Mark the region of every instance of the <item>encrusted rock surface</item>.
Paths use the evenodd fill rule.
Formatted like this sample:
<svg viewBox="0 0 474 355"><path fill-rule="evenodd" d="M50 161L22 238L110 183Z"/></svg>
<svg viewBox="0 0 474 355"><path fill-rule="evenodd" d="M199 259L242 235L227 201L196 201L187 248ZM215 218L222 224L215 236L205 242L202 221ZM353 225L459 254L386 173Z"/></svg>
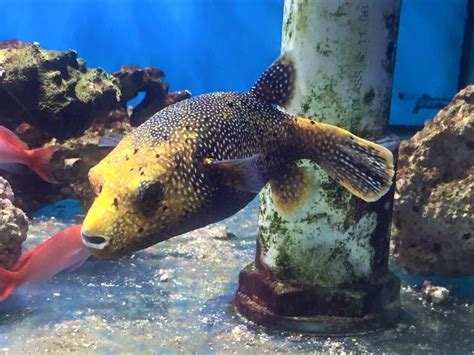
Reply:
<svg viewBox="0 0 474 355"><path fill-rule="evenodd" d="M457 276L474 274L474 86L470 86L457 94L448 106L439 112L432 122L427 122L424 128L409 140L402 142L400 150L394 217L396 232L394 239L394 247L396 262L409 272L419 274L445 276Z"/></svg>
<svg viewBox="0 0 474 355"><path fill-rule="evenodd" d="M75 50L53 51L43 49L37 44L11 40L0 42L0 124L12 130L32 148L40 147L46 144L56 144L60 149L54 154L52 165L53 175L60 184L54 185L46 183L33 173L24 175L13 175L0 170L0 176L6 177L11 183L16 195L16 204L26 212L32 211L47 204L66 198L80 198L86 207L92 198L87 177L89 169L100 161L111 149L96 146L102 135L109 134L122 134L128 132L133 124L139 124L164 107L189 97L190 93L186 91L168 92L168 85L163 82L164 72L152 67L142 68L134 66L125 66L119 71L113 74L108 74L100 68L88 69L83 59L78 58ZM127 101L137 96L140 92L146 93L143 101L137 105L133 111L127 109Z"/></svg>
<svg viewBox="0 0 474 355"><path fill-rule="evenodd" d="M145 97L138 105L134 107L130 117L130 122L135 126L139 125L145 121L155 113L165 107L175 102L178 102L191 96L189 90L179 91L168 94L168 85L162 81L164 74L161 70L153 67L140 68L136 66L129 65L125 65L117 72L113 73L114 77L118 80L122 93L123 101L127 101L134 98L138 92L145 92Z"/></svg>
<svg viewBox="0 0 474 355"><path fill-rule="evenodd" d="M10 185L6 180L0 177L0 200L6 199L12 201L13 201L14 197L14 195Z"/></svg>
<svg viewBox="0 0 474 355"><path fill-rule="evenodd" d="M13 192L8 182L4 179L0 177L0 267L7 268L7 269L13 267L16 263L21 254L21 246L27 235L28 227L28 219L24 213L13 205Z"/></svg>
<svg viewBox="0 0 474 355"><path fill-rule="evenodd" d="M11 181L16 194L16 204L28 213L44 206L66 198L80 199L84 207L88 208L91 204L95 195L91 189L88 177L88 171L107 155L114 147L100 147L99 142L102 136L107 135L113 136L125 134L132 129L129 123L117 122L110 128L98 127L85 131L83 135L77 138L70 138L61 142L59 149L53 156L51 163L52 175L58 183L54 184L47 183L30 174L16 175ZM9 175L5 173L0 172L0 174ZM34 183L30 182L34 179Z"/></svg>
<svg viewBox="0 0 474 355"><path fill-rule="evenodd" d="M13 47L0 48L0 66L2 73L0 80L0 116L9 121L12 127L24 122L32 127L29 131L30 139L34 136L36 144L42 144L54 137L63 139L80 134L96 120L105 120L110 112L121 107L121 91L114 77L104 72L101 68L87 69L84 60L77 57L77 53L73 50L61 51L47 51L34 44L26 44L19 48Z"/></svg>

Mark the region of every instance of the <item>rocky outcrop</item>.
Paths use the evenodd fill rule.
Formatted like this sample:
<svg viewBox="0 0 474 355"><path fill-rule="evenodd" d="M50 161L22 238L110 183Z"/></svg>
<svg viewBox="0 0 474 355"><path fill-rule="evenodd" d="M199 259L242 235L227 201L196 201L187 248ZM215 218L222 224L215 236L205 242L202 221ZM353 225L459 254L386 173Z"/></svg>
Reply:
<svg viewBox="0 0 474 355"><path fill-rule="evenodd" d="M112 148L97 147L100 137L106 134L114 135L128 132L132 125L139 124L164 107L189 97L190 93L186 91L168 93L168 85L163 81L164 73L154 67L141 68L134 66L123 66L119 72L108 74L100 68L88 69L83 59L79 58L74 50L60 51L51 51L43 49L38 44L9 40L0 43L0 124L12 130L32 148L40 147L46 144L55 144L59 148L53 157L53 175L60 184L52 185L44 182L34 174L14 175L0 171L0 175L5 177L11 182L16 195L16 204L27 212L64 198L80 198L86 207L92 198L87 177L89 169L100 161ZM127 102L141 92L145 93L144 99L132 111L127 106Z"/></svg>
<svg viewBox="0 0 474 355"><path fill-rule="evenodd" d="M13 205L13 193L11 188L7 181L0 177L0 267L9 269L15 265L21 254L21 246L27 235L28 227L28 219L24 213Z"/></svg>
<svg viewBox="0 0 474 355"><path fill-rule="evenodd" d="M42 144L53 138L63 139L79 135L95 121L105 120L110 112L121 107L121 91L114 77L106 73L101 68L87 69L85 61L77 57L77 53L73 50L61 51L51 51L45 50L35 44L24 44L19 47L4 46L0 51L0 70L2 74L0 78L0 115L3 121L8 121L9 128L15 128L21 124L25 124L20 132L23 138L36 145Z"/></svg>
<svg viewBox="0 0 474 355"><path fill-rule="evenodd" d="M455 276L474 274L474 86L470 86L457 94L448 106L439 112L432 122L427 122L424 128L409 140L402 142L400 150L394 217L396 232L394 237L396 262L409 272L428 275Z"/></svg>
<svg viewBox="0 0 474 355"><path fill-rule="evenodd" d="M190 92L186 90L174 92L168 95L168 85L163 82L164 73L159 69L152 67L140 68L136 66L127 65L122 67L119 72L112 73L117 79L121 88L122 98L125 102L134 98L139 91L145 93L143 100L134 108L130 116L130 121L132 125L137 126L144 122L156 112L169 105L187 98L191 96Z"/></svg>
<svg viewBox="0 0 474 355"><path fill-rule="evenodd" d="M95 196L90 187L88 176L89 170L99 162L111 151L112 147L99 147L99 141L103 135L124 135L132 129L130 125L122 122L118 122L111 128L98 127L88 130L81 136L77 138L70 138L61 142L58 150L53 156L51 163L51 172L58 184L50 184L41 180L32 174L19 174L13 175L5 173L0 174L11 176L11 184L16 194L16 204L28 213L49 204L68 198L79 199L86 209L90 206Z"/></svg>

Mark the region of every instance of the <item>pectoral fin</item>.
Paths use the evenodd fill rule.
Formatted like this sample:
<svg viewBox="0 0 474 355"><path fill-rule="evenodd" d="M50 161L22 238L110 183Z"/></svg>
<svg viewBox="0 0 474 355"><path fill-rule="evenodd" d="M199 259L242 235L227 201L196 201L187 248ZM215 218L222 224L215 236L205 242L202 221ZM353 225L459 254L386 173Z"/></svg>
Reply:
<svg viewBox="0 0 474 355"><path fill-rule="evenodd" d="M227 160L216 160L209 158L204 158L204 164L217 175L220 181L227 186L231 186L239 190L257 193L261 190L266 183L265 179L258 165L258 161L259 155L257 154L246 158Z"/></svg>
<svg viewBox="0 0 474 355"><path fill-rule="evenodd" d="M309 168L305 167L292 166L284 173L271 179L270 183L272 194L272 198L274 206L279 215L288 220L294 219L304 211L310 200L316 188L316 183L314 177Z"/></svg>

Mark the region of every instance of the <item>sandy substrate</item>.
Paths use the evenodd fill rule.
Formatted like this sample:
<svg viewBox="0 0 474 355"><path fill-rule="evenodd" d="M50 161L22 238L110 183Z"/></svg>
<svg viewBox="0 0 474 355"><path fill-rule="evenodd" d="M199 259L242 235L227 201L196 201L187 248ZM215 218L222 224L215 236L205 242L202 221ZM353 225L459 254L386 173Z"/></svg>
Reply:
<svg viewBox="0 0 474 355"><path fill-rule="evenodd" d="M430 305L423 301L414 284L404 282L402 292L403 316L395 328L361 335L345 337L320 337L269 330L239 318L229 305L236 289L238 272L254 258L256 231L256 201L235 216L219 224L235 235L219 238L214 226L180 236L127 258L116 261L89 260L79 269L72 273L62 273L46 283L22 287L15 294L0 305L0 352L12 354L37 352L62 354L72 352L84 354L93 353L264 353L287 352L356 351L411 353L415 352L464 354L474 352L474 306L472 300L454 299L444 305ZM74 204L62 203L54 209L43 210L32 222L27 249L68 224L80 221L82 212Z"/></svg>

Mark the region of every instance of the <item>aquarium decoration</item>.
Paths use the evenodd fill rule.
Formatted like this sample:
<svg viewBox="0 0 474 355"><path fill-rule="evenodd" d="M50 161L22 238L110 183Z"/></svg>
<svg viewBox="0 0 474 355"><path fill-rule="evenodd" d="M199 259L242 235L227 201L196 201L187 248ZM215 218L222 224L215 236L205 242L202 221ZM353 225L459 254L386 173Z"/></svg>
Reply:
<svg viewBox="0 0 474 355"><path fill-rule="evenodd" d="M14 266L20 257L22 250L22 244L27 237L28 227L28 218L23 211L14 205L14 195L10 185L4 178L0 177L0 267L8 269Z"/></svg>
<svg viewBox="0 0 474 355"><path fill-rule="evenodd" d="M314 164L303 160L302 165L310 167L318 184L309 207L295 218L287 219L277 212L271 193L271 186L266 186L260 195L260 207L258 244L255 262L241 272L235 303L239 312L258 323L290 329L328 333L359 331L379 327L393 321L399 314L399 281L388 268L389 243L393 190L376 202L367 203L351 195ZM291 113L338 125L368 139L385 141L396 157L398 139L387 132L400 6L400 1L324 1L286 0L284 10L282 52L291 52L294 58L296 76L295 93L287 109Z"/></svg>
<svg viewBox="0 0 474 355"><path fill-rule="evenodd" d="M450 277L466 276L474 274L474 95L474 86L471 85L460 91L445 108L440 111L433 120L426 122L423 129L401 144L394 214L395 233L393 238L395 259L398 264L410 273L435 276Z"/></svg>

